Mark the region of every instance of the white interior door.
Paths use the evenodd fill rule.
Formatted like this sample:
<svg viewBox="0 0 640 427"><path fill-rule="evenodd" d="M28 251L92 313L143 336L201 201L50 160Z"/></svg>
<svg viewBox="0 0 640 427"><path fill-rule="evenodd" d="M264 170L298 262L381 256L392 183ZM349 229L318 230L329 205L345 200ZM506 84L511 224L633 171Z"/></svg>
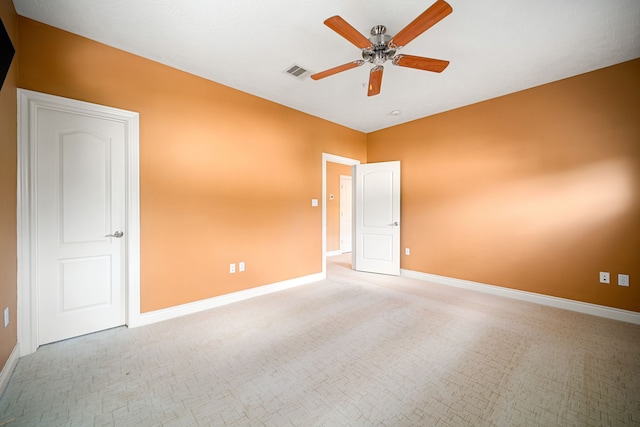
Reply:
<svg viewBox="0 0 640 427"><path fill-rule="evenodd" d="M124 232L125 220L125 125L121 122L91 115L50 109L40 109L35 123L36 153L36 280L38 315L38 344L43 344L125 324Z"/></svg>
<svg viewBox="0 0 640 427"><path fill-rule="evenodd" d="M352 205L353 197L352 178L351 176L341 175L340 178L340 253L347 253L352 251Z"/></svg>
<svg viewBox="0 0 640 427"><path fill-rule="evenodd" d="M396 275L400 275L400 161L355 165L355 238L354 269L361 271Z"/></svg>

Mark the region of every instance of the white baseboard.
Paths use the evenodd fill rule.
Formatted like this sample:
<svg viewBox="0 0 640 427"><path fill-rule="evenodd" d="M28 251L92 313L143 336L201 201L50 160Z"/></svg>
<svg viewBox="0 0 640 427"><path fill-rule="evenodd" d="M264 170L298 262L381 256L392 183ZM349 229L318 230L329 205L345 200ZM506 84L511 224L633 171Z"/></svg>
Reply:
<svg viewBox="0 0 640 427"><path fill-rule="evenodd" d="M17 342L0 374L0 398L1 398L9 382L11 376L14 371L20 356L20 346Z"/></svg>
<svg viewBox="0 0 640 427"><path fill-rule="evenodd" d="M467 289L539 304L606 318L640 325L640 313L567 299L491 285L460 279L403 269L401 275L411 278L449 286Z"/></svg>
<svg viewBox="0 0 640 427"><path fill-rule="evenodd" d="M339 250L335 251L328 251L326 252L326 256L328 257L340 255L343 253Z"/></svg>
<svg viewBox="0 0 640 427"><path fill-rule="evenodd" d="M318 273L310 275L240 291L203 300L155 311L140 314L135 324L127 326L136 327L151 324L195 313L255 297L319 281L327 277L322 273Z"/></svg>

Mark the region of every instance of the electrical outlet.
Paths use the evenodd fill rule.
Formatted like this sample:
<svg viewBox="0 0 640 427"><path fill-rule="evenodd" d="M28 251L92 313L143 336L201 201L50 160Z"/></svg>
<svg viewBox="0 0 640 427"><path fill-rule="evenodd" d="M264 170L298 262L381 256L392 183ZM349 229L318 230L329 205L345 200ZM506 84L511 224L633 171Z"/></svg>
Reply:
<svg viewBox="0 0 640 427"><path fill-rule="evenodd" d="M240 272L244 272L245 270L245 262L239 262L239 270Z"/></svg>
<svg viewBox="0 0 640 427"><path fill-rule="evenodd" d="M5 328L8 327L9 323L9 309L7 306L4 310L4 326Z"/></svg>
<svg viewBox="0 0 640 427"><path fill-rule="evenodd" d="M231 263L230 265L229 272L230 273L232 274L236 272L236 267L235 263Z"/></svg>
<svg viewBox="0 0 640 427"><path fill-rule="evenodd" d="M600 283L610 284L610 273L608 272L600 272Z"/></svg>
<svg viewBox="0 0 640 427"><path fill-rule="evenodd" d="M405 248L405 255L408 255L406 256L410 255L410 248Z"/></svg>
<svg viewBox="0 0 640 427"><path fill-rule="evenodd" d="M618 274L618 285L628 287L629 285L629 275L623 274Z"/></svg>

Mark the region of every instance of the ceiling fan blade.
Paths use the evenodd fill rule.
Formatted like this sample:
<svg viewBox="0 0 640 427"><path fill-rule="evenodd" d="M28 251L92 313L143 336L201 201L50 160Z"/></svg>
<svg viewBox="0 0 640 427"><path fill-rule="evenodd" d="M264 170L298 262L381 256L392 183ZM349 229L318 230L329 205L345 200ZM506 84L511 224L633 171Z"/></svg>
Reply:
<svg viewBox="0 0 640 427"><path fill-rule="evenodd" d="M400 54L395 56L392 60L392 63L399 66L413 68L428 71L440 73L449 65L449 61L410 55L404 55Z"/></svg>
<svg viewBox="0 0 640 427"><path fill-rule="evenodd" d="M383 67L379 65L372 68L370 72L369 84L368 85L368 96L372 96L380 94L383 71Z"/></svg>
<svg viewBox="0 0 640 427"><path fill-rule="evenodd" d="M433 5L420 15L404 28L390 41L390 45L397 47L405 46L411 41L428 29L450 14L453 10L451 6L444 0L437 0Z"/></svg>
<svg viewBox="0 0 640 427"><path fill-rule="evenodd" d="M363 35L342 18L336 15L325 20L323 23L360 49L373 48L372 43Z"/></svg>
<svg viewBox="0 0 640 427"><path fill-rule="evenodd" d="M313 80L318 80L338 73L344 71L363 65L366 62L363 60L356 60L327 70L317 73L310 76Z"/></svg>

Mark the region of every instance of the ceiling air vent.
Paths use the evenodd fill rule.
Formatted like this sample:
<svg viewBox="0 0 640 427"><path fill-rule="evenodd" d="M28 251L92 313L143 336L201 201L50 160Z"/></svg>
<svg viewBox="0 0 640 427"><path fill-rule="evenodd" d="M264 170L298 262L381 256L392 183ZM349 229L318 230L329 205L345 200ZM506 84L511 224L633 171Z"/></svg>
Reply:
<svg viewBox="0 0 640 427"><path fill-rule="evenodd" d="M294 64L287 68L287 69L283 72L291 76L300 80L302 80L308 76L312 72L304 68Z"/></svg>

